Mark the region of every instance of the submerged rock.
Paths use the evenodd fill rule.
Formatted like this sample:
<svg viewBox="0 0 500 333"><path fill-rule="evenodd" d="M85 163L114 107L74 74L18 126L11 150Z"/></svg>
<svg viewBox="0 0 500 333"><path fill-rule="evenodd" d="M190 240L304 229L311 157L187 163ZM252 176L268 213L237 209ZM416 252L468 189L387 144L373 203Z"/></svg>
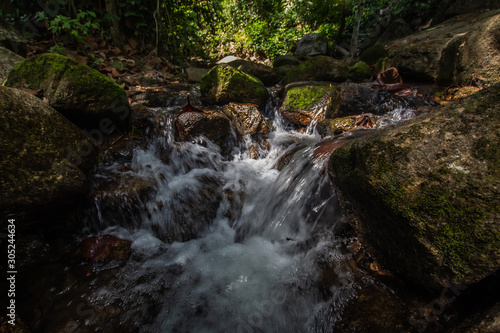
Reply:
<svg viewBox="0 0 500 333"><path fill-rule="evenodd" d="M314 120L319 121L324 119L326 110L331 106L332 102L331 98L335 86L331 83L325 82L304 82L300 83L291 84L286 87L285 96L279 111L284 118L293 124L303 126L307 126Z"/></svg>
<svg viewBox="0 0 500 333"><path fill-rule="evenodd" d="M291 69L282 81L283 84L300 81L319 81L342 82L347 79L349 71L349 66L343 61L326 56L319 56L310 59Z"/></svg>
<svg viewBox="0 0 500 333"><path fill-rule="evenodd" d="M256 104L260 107L264 106L268 97L268 92L262 81L235 68L227 64L222 64L214 67L202 78L201 85L201 89L202 101L209 104L226 104L231 102Z"/></svg>
<svg viewBox="0 0 500 333"><path fill-rule="evenodd" d="M91 68L65 56L47 53L32 57L22 62L11 71L5 83L6 86L17 88L26 88L34 90L43 89L43 95L51 106L74 122L82 126L95 128L106 134L126 120L129 115L129 104L124 90L106 76Z"/></svg>
<svg viewBox="0 0 500 333"><path fill-rule="evenodd" d="M371 245L387 267L413 281L429 288L447 288L449 284L464 285L475 283L496 272L500 267L500 156L498 148L500 141L499 101L500 83L493 87L434 112L392 128L388 128L366 137L350 141L333 153L331 158L330 175L337 187L341 203L358 231Z"/></svg>
<svg viewBox="0 0 500 333"><path fill-rule="evenodd" d="M89 171L94 165L96 161L97 152L93 145L86 137L82 131L43 101L30 94L17 89L5 87L0 87L0 149L2 157L0 161L0 174L1 184L0 211L17 214L18 217L35 213L39 214L55 207L61 208L68 204L72 204L76 198L83 194L86 186L85 172Z"/></svg>

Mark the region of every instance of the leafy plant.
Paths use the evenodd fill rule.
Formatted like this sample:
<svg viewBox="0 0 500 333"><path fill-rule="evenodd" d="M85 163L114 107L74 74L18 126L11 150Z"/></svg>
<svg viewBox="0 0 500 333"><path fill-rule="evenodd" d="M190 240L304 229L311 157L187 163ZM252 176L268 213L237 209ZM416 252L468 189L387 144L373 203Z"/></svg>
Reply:
<svg viewBox="0 0 500 333"><path fill-rule="evenodd" d="M75 18L67 17L69 16L59 15L55 16L52 20L48 21L48 29L55 37L60 37L63 33L70 38L70 41L75 41L80 44L84 43L83 37L89 35L94 30L99 29L100 25L97 21L96 13L92 11L83 11L79 10ZM44 13L39 13L39 21L43 21L47 18Z"/></svg>

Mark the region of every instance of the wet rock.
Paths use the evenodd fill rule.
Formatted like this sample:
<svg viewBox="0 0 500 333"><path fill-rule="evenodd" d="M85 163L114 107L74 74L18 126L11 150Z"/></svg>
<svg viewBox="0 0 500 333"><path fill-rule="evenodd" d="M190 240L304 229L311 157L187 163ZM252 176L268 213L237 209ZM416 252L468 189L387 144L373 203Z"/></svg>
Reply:
<svg viewBox="0 0 500 333"><path fill-rule="evenodd" d="M256 63L240 59L239 60L235 60L228 63L231 66L249 75L257 78L262 81L265 86L270 86L274 85L278 83L280 79L276 71L271 67L261 64Z"/></svg>
<svg viewBox="0 0 500 333"><path fill-rule="evenodd" d="M47 99L49 104L72 121L84 127L90 127L101 132L101 134L108 134L115 128L125 122L129 115L129 104L124 90L120 86L113 82L109 78L95 70L72 59L56 54L41 54L28 59L22 62L10 72L5 85L10 87L21 88L26 88L34 90L43 89L43 97Z"/></svg>
<svg viewBox="0 0 500 333"><path fill-rule="evenodd" d="M5 87L0 87L0 149L2 157L0 161L1 191L0 210L6 213L15 213L19 219L23 216L35 213L39 216L43 212L73 204L75 199L79 197L85 192L86 180L85 175L96 163L97 151L81 130L40 99L30 94L17 89Z"/></svg>
<svg viewBox="0 0 500 333"><path fill-rule="evenodd" d="M331 119L342 118L351 115L358 115L362 113L370 113L376 115L381 115L400 107L416 109L420 107L438 104L433 101L421 98L417 96L398 96L385 92L377 92L362 84L348 83L342 83L335 88L332 94L332 102L325 115L327 119Z"/></svg>
<svg viewBox="0 0 500 333"><path fill-rule="evenodd" d="M3 47L0 47L0 84L1 84L5 81L7 77L9 72L18 64L22 61L24 60L24 58L13 52Z"/></svg>
<svg viewBox="0 0 500 333"><path fill-rule="evenodd" d="M330 176L338 188L340 202L360 234L372 245L381 261L389 268L416 283L431 289L447 288L447 284L468 285L477 282L494 273L500 268L500 222L499 218L500 158L497 148L500 142L498 117L500 89L498 85L429 114L422 116L393 128L387 128L367 137L351 140L332 154L330 169Z"/></svg>
<svg viewBox="0 0 500 333"><path fill-rule="evenodd" d="M80 243L80 253L82 257L91 260L87 272L87 276L90 276L92 272L92 265L95 260L104 260L108 259L123 260L127 259L130 255L131 251L131 241L120 239L113 235L99 235L101 236L91 237L84 240Z"/></svg>
<svg viewBox="0 0 500 333"><path fill-rule="evenodd" d="M95 178L93 178L93 185L90 193L88 197L91 204L88 210L90 224L98 227L97 231L107 227L119 225L131 229L141 227L144 214L147 210L146 203L155 195L158 181L149 177L139 176L131 172L130 166L123 165L114 171L104 170L100 170ZM124 212L123 214L116 214L117 211Z"/></svg>
<svg viewBox="0 0 500 333"><path fill-rule="evenodd" d="M268 92L263 83L258 79L243 72L238 70L230 65L226 64L214 66L202 79L201 84L201 89L202 101L208 104L226 104L231 102L242 103L251 103L263 107L268 99Z"/></svg>
<svg viewBox="0 0 500 333"><path fill-rule="evenodd" d="M293 68L285 77L282 81L283 84L300 81L318 81L341 82L345 81L348 77L349 67L344 61L325 56L319 56L310 59Z"/></svg>
<svg viewBox="0 0 500 333"><path fill-rule="evenodd" d="M223 112L211 111L207 111L202 113L198 112L187 112L179 115L176 122L177 133L180 141L190 141L200 136L205 136L213 142L221 146L231 133L231 123L228 117Z"/></svg>
<svg viewBox="0 0 500 333"><path fill-rule="evenodd" d="M159 113L146 106L142 104L133 104L130 109L129 128L131 128L132 133L140 136L144 135L150 137L154 135L158 135L160 131L160 123L164 121Z"/></svg>
<svg viewBox="0 0 500 333"><path fill-rule="evenodd" d="M222 110L229 118L233 124L236 128L239 134L243 136L248 135L255 136L261 134L267 134L270 130L265 118L263 116L256 105L252 104L230 103Z"/></svg>
<svg viewBox="0 0 500 333"><path fill-rule="evenodd" d="M328 46L327 39L323 36L318 33L310 33L304 35L298 43L295 54L299 56L311 56L326 55Z"/></svg>
<svg viewBox="0 0 500 333"><path fill-rule="evenodd" d="M480 88L473 86L466 86L458 89L453 95L453 99L455 100L459 100L465 98L474 94L480 91Z"/></svg>
<svg viewBox="0 0 500 333"><path fill-rule="evenodd" d="M369 80L372 76L372 71L370 67L367 63L361 61L357 63L354 66L349 69L349 79L350 79L355 82L361 82L365 80Z"/></svg>
<svg viewBox="0 0 500 333"><path fill-rule="evenodd" d="M378 119L378 117L371 115L367 115L363 114L358 116L349 116L341 118L331 119L325 119L319 122L318 121L317 129L319 133L322 137L327 137L335 135L339 135L345 132L353 130L357 128L362 127L368 128L375 127Z"/></svg>
<svg viewBox="0 0 500 333"><path fill-rule="evenodd" d="M332 102L331 98L335 86L331 83L325 82L317 82L313 83L309 82L297 83L291 84L286 87L285 94L281 107L279 109L280 114L287 120L293 124L303 126L307 126L314 120L319 121L324 119L326 110L331 106Z"/></svg>

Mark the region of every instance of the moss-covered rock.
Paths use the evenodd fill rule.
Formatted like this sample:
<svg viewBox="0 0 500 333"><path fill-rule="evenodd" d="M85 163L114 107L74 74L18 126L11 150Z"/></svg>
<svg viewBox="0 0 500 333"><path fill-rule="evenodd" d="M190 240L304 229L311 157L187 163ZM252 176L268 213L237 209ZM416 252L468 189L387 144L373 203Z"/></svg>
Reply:
<svg viewBox="0 0 500 333"><path fill-rule="evenodd" d="M32 57L22 62L11 71L4 85L16 88L26 88L36 90L43 89L43 95L48 101L50 105L75 123L98 128L103 119L111 120L115 126L125 121L129 114L129 106L127 97L123 89L104 75L89 67L62 55L46 53Z"/></svg>
<svg viewBox="0 0 500 333"><path fill-rule="evenodd" d="M384 46L380 44L376 44L376 45L370 47L366 49L362 52L360 56L360 60L367 63L371 65L376 64L379 60L380 59L387 57L388 54Z"/></svg>
<svg viewBox="0 0 500 333"><path fill-rule="evenodd" d="M422 116L393 128L382 130L373 135L350 141L331 155L330 175L337 187L341 203L355 226L387 266L417 283L430 288L443 288L453 284L469 284L474 283L496 272L500 267L500 151L498 147L500 143L500 84L432 113Z"/></svg>
<svg viewBox="0 0 500 333"><path fill-rule="evenodd" d="M285 96L279 111L283 117L293 124L304 126L308 126L314 119L318 121L324 119L326 110L327 110L332 102L331 98L335 85L327 82L320 83L320 82L311 83L310 81L305 83L301 83L291 84L286 87Z"/></svg>
<svg viewBox="0 0 500 333"><path fill-rule="evenodd" d="M18 218L35 212L40 213L54 207L61 207L71 202L84 191L86 184L85 172L91 168L96 161L96 151L81 130L48 105L32 95L17 89L5 87L0 87L0 149L2 158L0 160L0 211L14 214Z"/></svg>
<svg viewBox="0 0 500 333"><path fill-rule="evenodd" d="M231 102L242 103L251 103L263 107L268 99L268 92L265 86L260 80L241 71L227 64L220 64L211 69L201 80L201 92L203 102L210 104L226 104Z"/></svg>
<svg viewBox="0 0 500 333"><path fill-rule="evenodd" d="M349 71L349 66L343 61L326 56L319 56L310 59L293 68L285 77L282 81L283 84L287 84L300 81L319 81L342 82L347 79Z"/></svg>
<svg viewBox="0 0 500 333"><path fill-rule="evenodd" d="M249 75L257 78L262 81L265 86L271 86L276 84L279 82L280 78L274 68L265 65L244 60L240 59L229 62L228 64L237 69Z"/></svg>
<svg viewBox="0 0 500 333"><path fill-rule="evenodd" d="M353 66L349 69L349 78L354 81L356 82L360 82L364 80L369 80L372 76L372 71L370 67L367 63L363 61L359 61Z"/></svg>

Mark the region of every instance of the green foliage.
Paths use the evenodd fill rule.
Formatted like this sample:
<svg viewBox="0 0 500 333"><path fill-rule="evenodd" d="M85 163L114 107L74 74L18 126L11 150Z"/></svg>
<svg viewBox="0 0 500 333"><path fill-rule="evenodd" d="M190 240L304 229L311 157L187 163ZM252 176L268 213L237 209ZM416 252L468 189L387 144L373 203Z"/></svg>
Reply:
<svg viewBox="0 0 500 333"><path fill-rule="evenodd" d="M89 35L94 30L99 29L100 25L97 21L96 13L91 11L83 11L79 10L75 18L67 17L69 16L59 15L55 16L52 20L48 21L48 29L55 37L59 37L64 33L71 41L75 41L80 44L84 43L83 37ZM47 16L43 13L39 13L38 21L45 21Z"/></svg>

